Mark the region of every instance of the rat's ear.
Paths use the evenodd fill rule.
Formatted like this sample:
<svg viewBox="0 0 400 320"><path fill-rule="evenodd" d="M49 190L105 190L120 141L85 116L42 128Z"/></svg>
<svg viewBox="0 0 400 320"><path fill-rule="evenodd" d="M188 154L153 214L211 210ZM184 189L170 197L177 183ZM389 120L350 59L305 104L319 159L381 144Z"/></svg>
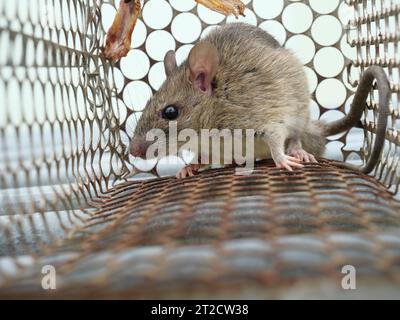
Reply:
<svg viewBox="0 0 400 320"><path fill-rule="evenodd" d="M176 55L174 51L171 50L167 52L164 59L164 66L167 77L168 77L178 68L176 59Z"/></svg>
<svg viewBox="0 0 400 320"><path fill-rule="evenodd" d="M190 52L188 59L188 76L190 80L195 88L210 96L212 95L212 81L216 74L219 63L219 57L218 52L214 45L208 42L200 42L194 46Z"/></svg>

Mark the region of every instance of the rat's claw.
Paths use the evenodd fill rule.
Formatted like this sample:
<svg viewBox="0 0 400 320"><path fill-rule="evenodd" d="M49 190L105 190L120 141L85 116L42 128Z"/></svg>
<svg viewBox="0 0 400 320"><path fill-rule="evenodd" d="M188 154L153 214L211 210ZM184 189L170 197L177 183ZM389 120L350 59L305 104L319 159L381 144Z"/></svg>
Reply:
<svg viewBox="0 0 400 320"><path fill-rule="evenodd" d="M189 165L180 170L176 175L176 178L179 179L183 179L189 176L194 176L195 173L200 169L200 165L194 164L190 165Z"/></svg>
<svg viewBox="0 0 400 320"><path fill-rule="evenodd" d="M282 160L277 163L276 164L277 168L281 168L285 169L289 171L293 171L292 167L297 168L301 168L305 167L300 163L300 160L294 157L285 155L283 160Z"/></svg>
<svg viewBox="0 0 400 320"><path fill-rule="evenodd" d="M310 161L308 162L314 163L318 163L318 162L315 157L311 154L308 154L310 159Z"/></svg>
<svg viewBox="0 0 400 320"><path fill-rule="evenodd" d="M190 175L189 172L188 168L184 167L186 168L181 169L176 175L176 178L179 179L183 179Z"/></svg>
<svg viewBox="0 0 400 320"><path fill-rule="evenodd" d="M315 157L311 154L302 149L296 149L289 152L289 155L294 157L303 162L303 161L309 163L318 163L318 162Z"/></svg>
<svg viewBox="0 0 400 320"><path fill-rule="evenodd" d="M290 156L285 156L287 160L292 161L290 162L294 162L298 164L301 162L298 158Z"/></svg>

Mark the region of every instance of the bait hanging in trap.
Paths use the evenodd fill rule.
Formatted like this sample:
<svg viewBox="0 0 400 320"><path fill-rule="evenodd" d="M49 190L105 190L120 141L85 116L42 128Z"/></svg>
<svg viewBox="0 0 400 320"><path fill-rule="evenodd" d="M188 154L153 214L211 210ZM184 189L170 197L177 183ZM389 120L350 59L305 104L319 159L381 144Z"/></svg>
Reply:
<svg viewBox="0 0 400 320"><path fill-rule="evenodd" d="M247 1L245 7L238 1L163 0L132 1L134 15L124 31L129 41L116 43L119 8L131 5L124 1L80 0L42 2L38 0L9 2L0 0L0 260L0 297L128 298L270 298L321 297L322 293L331 298L400 296L400 170L399 35L400 3L394 0L378 1L275 1L265 8L262 1ZM361 119L356 128L328 138L326 157L291 172L276 168L271 160L257 162L252 175L237 175L234 166L207 170L182 180L164 176L165 170L160 163L150 172L132 175L133 166L128 149L133 130L148 100L165 79L163 60L168 50L174 50L179 64L184 60L195 42L217 26L241 20L267 30L283 45L293 51L304 65L312 94L311 110L313 119L336 120L348 112L361 78L372 65L382 67L389 81L389 105L385 109L377 85L370 91ZM340 288L347 265L357 270L357 290L344 291ZM44 266L52 266L56 272L57 290L46 290L41 286ZM373 151L376 146L383 146L376 159ZM349 164L361 166L362 172Z"/></svg>

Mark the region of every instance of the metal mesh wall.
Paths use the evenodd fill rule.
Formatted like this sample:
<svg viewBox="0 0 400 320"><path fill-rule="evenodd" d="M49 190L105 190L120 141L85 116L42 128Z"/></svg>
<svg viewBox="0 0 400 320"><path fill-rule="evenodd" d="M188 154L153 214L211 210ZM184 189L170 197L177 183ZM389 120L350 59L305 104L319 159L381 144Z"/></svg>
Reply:
<svg viewBox="0 0 400 320"><path fill-rule="evenodd" d="M2 113L0 128L1 168L0 174L2 207L0 212L1 218L1 254L8 255L23 249L8 247L17 240L18 245L28 242L34 245L50 240L53 230L46 225L48 220L60 220L57 233L63 232L82 220L82 213L72 210L86 208L89 200L98 197L108 189L115 178L120 176L124 166L120 156L124 152L119 133L118 114L113 108L115 101L112 66L99 58L100 48L104 42L104 33L101 28L100 3L95 1L18 1L11 3L1 1L1 67L0 94ZM24 239L28 232L23 228L32 229L31 237L38 233L38 228L45 229L47 233L37 239Z"/></svg>
<svg viewBox="0 0 400 320"><path fill-rule="evenodd" d="M375 176L387 186L398 193L400 180L399 169L399 130L400 126L399 117L399 37L400 26L399 19L399 2L395 1L373 1L369 2L361 1L347 1L347 3L353 6L355 14L353 19L349 22L347 34L349 44L357 49L356 57L349 66L349 70L357 70L356 73L361 74L368 66L375 65L383 66L389 77L392 96L391 113L386 138L385 150L381 159L375 170ZM379 112L379 106L377 103L377 93L373 92L370 96L365 113L364 120L365 136L364 145L361 151L366 156L370 150L376 128L375 126ZM349 82L356 86L357 80L350 77Z"/></svg>
<svg viewBox="0 0 400 320"><path fill-rule="evenodd" d="M269 161L258 164L254 174L248 177L235 176L232 168L209 171L185 181L163 178L147 181L125 180L132 166L126 151L127 143L146 100L165 78L161 60L168 49L176 49L179 63L183 60L194 42L212 27L235 20L208 11L190 0L145 0L143 12L133 35L132 51L114 66L99 56L105 35L118 2L97 0L48 0L20 1L10 3L0 0L0 102L2 114L0 124L0 296L123 297L203 297L207 294L237 297L288 297L294 283L299 286L298 295L313 296L312 287L321 289L326 281L330 297L342 294L337 288L343 264L352 264L365 279L363 293L378 287L383 296L398 294L399 233L400 203L392 197L399 187L399 94L398 43L400 7L398 1L325 1L276 1L266 12L260 0L246 1L246 21L258 25L274 34L282 44L296 52L305 66L313 94L311 109L314 118L335 119L347 111L357 86L357 80L368 65L382 65L390 78L392 93L391 113L384 154L374 172L374 178L334 166L331 162L323 160L292 175L275 169ZM366 108L363 128L330 138L328 146L338 160L366 162L372 144L379 107L375 90ZM58 289L54 293L40 288L42 266L48 264L56 266ZM329 35L320 34L320 24L331 26ZM326 93L336 89L338 100L329 100ZM302 24L291 25L294 15L301 15ZM358 145L349 140L356 135L361 137Z"/></svg>

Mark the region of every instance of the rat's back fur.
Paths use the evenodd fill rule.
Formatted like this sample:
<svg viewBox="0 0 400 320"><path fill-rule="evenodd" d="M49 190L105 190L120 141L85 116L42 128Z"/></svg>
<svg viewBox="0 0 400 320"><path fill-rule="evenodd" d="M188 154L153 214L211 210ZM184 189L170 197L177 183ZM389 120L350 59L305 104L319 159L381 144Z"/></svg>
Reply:
<svg viewBox="0 0 400 320"><path fill-rule="evenodd" d="M292 53L283 47L270 35L259 28L241 23L237 24L227 24L211 32L204 40L210 42L217 48L220 55L220 65L216 77L215 97L218 102L210 111L207 127L236 129L231 126L242 129L254 129L261 135L269 123L278 123L287 128L289 132L289 137L301 135L304 148L309 152L318 156L324 151L325 139L322 133L322 126L317 122L311 122L309 109L310 97L307 78L302 65Z"/></svg>

